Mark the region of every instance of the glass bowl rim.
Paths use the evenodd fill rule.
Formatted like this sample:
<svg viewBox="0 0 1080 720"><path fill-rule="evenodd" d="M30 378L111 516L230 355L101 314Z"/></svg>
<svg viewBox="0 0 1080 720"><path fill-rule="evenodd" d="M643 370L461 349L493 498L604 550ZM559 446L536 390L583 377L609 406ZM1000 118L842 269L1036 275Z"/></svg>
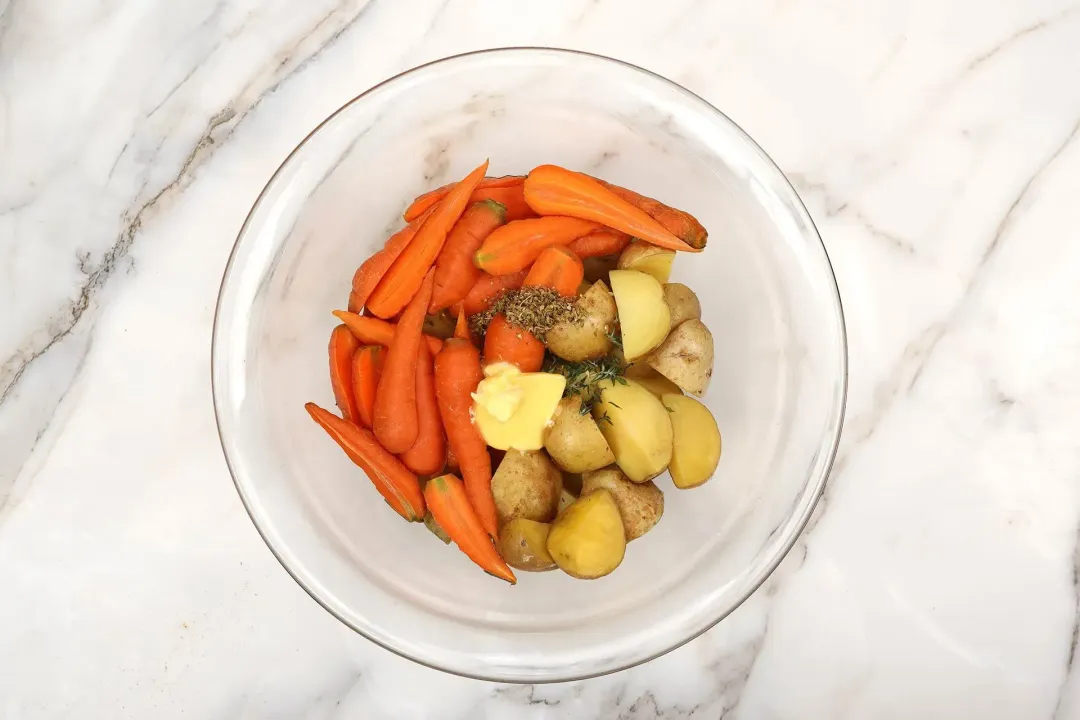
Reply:
<svg viewBox="0 0 1080 720"><path fill-rule="evenodd" d="M788 177L766 151L740 126L710 102L673 80L635 64L600 54L575 49L543 46L508 46L470 51L447 56L414 66L380 81L347 101L308 132L282 161L263 187L246 216L231 249L218 290L211 336L211 388L217 434L229 473L246 513L266 546L281 566L308 596L339 621L370 642L401 657L426 667L453 675L481 681L526 684L541 684L579 681L615 673L645 664L679 648L707 632L737 609L764 584L798 541L823 494L835 462L846 414L849 385L849 350L845 315L832 261L815 223ZM818 478L808 478L807 487L813 483L813 497L791 528L790 535L777 553L764 564L759 576L733 605L708 624L684 637L678 637L666 648L647 656L590 673L523 680L513 677L480 674L443 666L409 654L374 638L352 623L309 587L285 561L265 533L234 470L221 422L222 413L215 367L218 350L218 331L225 288L232 274L237 253L253 216L278 178L311 139L341 114L359 101L402 78L468 58L510 54L538 54L563 56L607 63L645 75L670 87L714 113L731 127L777 174L790 194L795 208L821 250L839 324L840 386L832 401L838 404L835 427L826 433L827 459Z"/></svg>

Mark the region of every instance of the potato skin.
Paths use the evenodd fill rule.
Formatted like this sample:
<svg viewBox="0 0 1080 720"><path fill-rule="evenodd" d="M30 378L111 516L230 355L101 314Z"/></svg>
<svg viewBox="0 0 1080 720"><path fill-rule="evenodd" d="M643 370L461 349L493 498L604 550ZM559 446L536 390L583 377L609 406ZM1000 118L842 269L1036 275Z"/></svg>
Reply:
<svg viewBox="0 0 1080 720"><path fill-rule="evenodd" d="M593 418L588 413L581 415L581 400L579 396L561 399L553 420L553 424L548 430L545 439L544 446L551 458L559 468L566 472L578 474L604 467L614 462L615 458L604 437Z"/></svg>
<svg viewBox="0 0 1080 720"><path fill-rule="evenodd" d="M500 525L508 522L515 518L523 518L539 522L550 522L556 516L562 487L562 474L544 451L524 451L511 450L506 453L492 479L491 486Z"/></svg>
<svg viewBox="0 0 1080 720"><path fill-rule="evenodd" d="M538 572L555 569L556 565L547 549L547 542L551 526L547 523L542 523L522 518L515 518L502 526L496 546L501 556L511 567L521 570Z"/></svg>
<svg viewBox="0 0 1080 720"><path fill-rule="evenodd" d="M702 397L707 387L713 371L714 347L712 334L700 320L692 319L684 322L672 330L662 344L647 356L646 361L648 365L673 382L683 390Z"/></svg>
<svg viewBox="0 0 1080 720"><path fill-rule="evenodd" d="M670 462L672 447L672 428L667 411L659 399L645 388L632 380L622 378L621 382L605 380L597 384L601 392L600 400L592 407L593 416L616 458L619 468L634 482L644 482L662 473Z"/></svg>
<svg viewBox="0 0 1080 720"><path fill-rule="evenodd" d="M670 311L670 329L674 329L688 319L701 319L701 307L699 297L687 286L680 283L666 283L663 288L665 301Z"/></svg>
<svg viewBox="0 0 1080 720"><path fill-rule="evenodd" d="M609 491L601 488L581 497L561 514L553 524L548 537L548 551L560 569L572 576L583 579L593 579L609 574L623 561L626 543L625 533L617 504Z"/></svg>
<svg viewBox="0 0 1080 720"><path fill-rule="evenodd" d="M612 349L611 337L617 316L616 303L611 292L603 281L597 281L578 298L576 304L585 318L576 322L563 320L548 331L545 340L545 345L550 352L559 357L572 362L577 362L602 357Z"/></svg>
<svg viewBox="0 0 1080 720"><path fill-rule="evenodd" d="M582 492L586 494L600 488L607 489L612 495L618 507L623 524L627 542L642 536L654 527L661 518L664 508L664 497L662 492L651 480L644 483L632 483L621 470L614 466L585 474L583 478Z"/></svg>
<svg viewBox="0 0 1080 720"><path fill-rule="evenodd" d="M663 248L638 240L627 246L619 256L618 269L636 270L651 275L661 284L666 283L670 277L672 264L675 256L674 251Z"/></svg>
<svg viewBox="0 0 1080 720"><path fill-rule="evenodd" d="M671 409L670 415L674 438L672 458L668 469L677 488L686 489L700 486L713 476L721 455L721 436L714 417L707 407L695 399L683 395L669 394L660 398L665 406Z"/></svg>

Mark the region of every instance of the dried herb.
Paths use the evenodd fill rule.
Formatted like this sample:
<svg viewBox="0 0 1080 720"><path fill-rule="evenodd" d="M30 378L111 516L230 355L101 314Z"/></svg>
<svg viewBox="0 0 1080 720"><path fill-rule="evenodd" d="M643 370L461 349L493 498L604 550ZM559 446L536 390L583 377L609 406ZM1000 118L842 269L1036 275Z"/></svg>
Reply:
<svg viewBox="0 0 1080 720"><path fill-rule="evenodd" d="M584 313L577 305L574 299L563 297L551 288L531 286L505 292L497 298L487 310L470 318L470 326L473 332L482 336L494 315L503 314L509 322L526 329L542 342L545 340L547 332L558 323L566 321L580 323L584 321Z"/></svg>

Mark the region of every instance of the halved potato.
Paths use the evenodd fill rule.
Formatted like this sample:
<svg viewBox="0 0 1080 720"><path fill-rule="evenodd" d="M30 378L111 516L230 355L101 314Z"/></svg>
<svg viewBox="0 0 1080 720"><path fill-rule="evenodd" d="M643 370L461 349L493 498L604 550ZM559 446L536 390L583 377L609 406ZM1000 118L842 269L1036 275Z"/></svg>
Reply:
<svg viewBox="0 0 1080 720"><path fill-rule="evenodd" d="M561 570L574 577L588 579L601 577L613 571L623 560L626 543L625 532L617 504L609 491L601 488L581 497L562 513L554 522L548 537L547 550Z"/></svg>
<svg viewBox="0 0 1080 720"><path fill-rule="evenodd" d="M650 275L632 270L615 270L610 273L611 285L615 298L621 330L624 358L631 362L645 355L663 343L670 327L670 313L664 300L662 285Z"/></svg>
<svg viewBox="0 0 1080 720"><path fill-rule="evenodd" d="M716 470L721 454L721 437L715 419L707 407L695 399L679 394L668 394L660 399L670 411L670 419L673 430L673 454L668 469L676 486L681 489L696 487L707 481Z"/></svg>
<svg viewBox="0 0 1080 720"><path fill-rule="evenodd" d="M635 368L639 366L644 370L637 370L633 376L627 375L627 377L632 377L633 380L644 387L658 397L668 393L676 393L681 394L681 389L673 382L657 372L649 366L642 363L634 364Z"/></svg>
<svg viewBox="0 0 1080 720"><path fill-rule="evenodd" d="M562 395L567 379L562 375L547 373L522 373L515 367L506 363L496 363L485 368L485 378L474 393L473 415L474 421L488 445L497 449L538 450L543 447L544 435Z"/></svg>
<svg viewBox="0 0 1080 720"><path fill-rule="evenodd" d="M671 332L660 346L647 357L646 363L658 372L672 381L683 390L699 396L703 395L707 387L713 371L714 351L713 338L710 331L700 320L691 319L682 323Z"/></svg>
<svg viewBox="0 0 1080 720"><path fill-rule="evenodd" d="M554 462L563 470L570 473L582 473L601 468L614 462L615 458L604 437L590 414L581 414L581 398L575 395L569 398L563 398L555 412L552 426L547 430L544 446Z"/></svg>
<svg viewBox="0 0 1080 720"><path fill-rule="evenodd" d="M607 489L612 495L618 507L628 542L643 535L656 525L663 513L664 505L663 492L651 481L637 483L631 482L618 467L613 466L585 474L583 478L582 492L587 494L599 488Z"/></svg>
<svg viewBox="0 0 1080 720"><path fill-rule="evenodd" d="M637 240L626 247L618 258L618 269L636 270L649 274L661 283L666 283L670 277L671 269L675 254L673 250L661 248L643 241Z"/></svg>
<svg viewBox="0 0 1080 720"><path fill-rule="evenodd" d="M562 489L562 474L543 451L525 452L510 450L506 454L492 477L491 487L500 526L516 518L523 518L539 522L550 522L556 516Z"/></svg>
<svg viewBox="0 0 1080 720"><path fill-rule="evenodd" d="M603 281L597 281L575 302L582 315L575 320L565 320L558 323L547 332L545 339L545 345L550 352L559 357L572 362L577 362L601 357L609 353L612 347L611 336L617 316L617 310L614 298Z"/></svg>
<svg viewBox="0 0 1080 720"><path fill-rule="evenodd" d="M601 396L592 409L593 416L610 447L621 470L634 482L644 482L663 472L671 459L672 447L672 428L668 412L658 398L634 380L623 378L617 381L606 380L596 384Z"/></svg>
<svg viewBox="0 0 1080 720"><path fill-rule="evenodd" d="M496 546L503 559L513 568L528 571L545 571L553 569L557 566L546 548L551 525L522 518L515 518L501 528Z"/></svg>
<svg viewBox="0 0 1080 720"><path fill-rule="evenodd" d="M701 318L701 306L697 295L686 285L679 283L666 283L663 288L665 301L670 311L670 328L673 329L687 320Z"/></svg>

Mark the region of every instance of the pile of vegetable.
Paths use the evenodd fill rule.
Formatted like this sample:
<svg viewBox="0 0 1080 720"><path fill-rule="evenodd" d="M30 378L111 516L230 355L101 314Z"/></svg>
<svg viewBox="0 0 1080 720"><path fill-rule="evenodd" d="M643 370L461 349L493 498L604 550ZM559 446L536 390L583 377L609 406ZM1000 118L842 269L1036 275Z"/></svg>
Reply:
<svg viewBox="0 0 1080 720"><path fill-rule="evenodd" d="M355 271L347 311L334 311L340 322L329 341L330 378L340 417L309 402L306 411L367 475L391 508L407 520L421 522L447 543L452 541L488 574L515 583L514 569L535 571L558 568L576 578L601 578L622 563L627 542L646 534L663 516L664 496L652 479L667 471L678 489L697 487L714 475L721 454L721 436L710 410L690 395L703 396L712 373L714 347L696 294L685 285L668 282L676 252L701 252L707 243L706 229L690 214L587 175L545 164L524 176L486 177L487 161L462 180L419 196L404 213L407 225Z"/></svg>

